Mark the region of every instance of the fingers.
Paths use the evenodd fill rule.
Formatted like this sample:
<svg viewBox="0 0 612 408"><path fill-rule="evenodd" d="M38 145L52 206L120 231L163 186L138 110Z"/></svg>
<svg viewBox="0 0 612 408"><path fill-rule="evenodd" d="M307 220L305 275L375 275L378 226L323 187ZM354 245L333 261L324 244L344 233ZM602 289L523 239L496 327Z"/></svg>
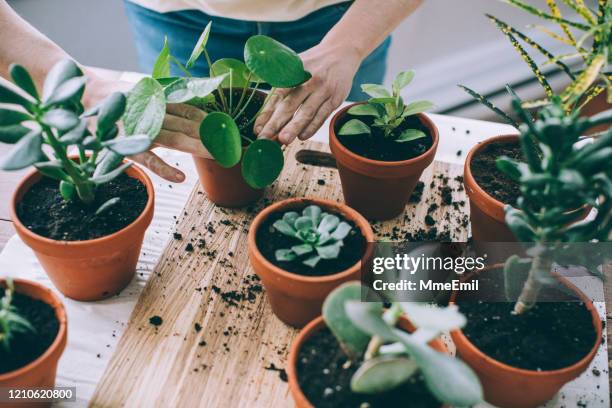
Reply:
<svg viewBox="0 0 612 408"><path fill-rule="evenodd" d="M319 129L332 112L337 107L332 99L327 99L320 107L315 116L301 132L297 137L301 140L306 140L313 136Z"/></svg>
<svg viewBox="0 0 612 408"><path fill-rule="evenodd" d="M264 108L260 113L257 118L254 124L254 133L259 135L270 118L274 112L278 104L284 97L289 91L285 89L274 88L267 97Z"/></svg>
<svg viewBox="0 0 612 408"><path fill-rule="evenodd" d="M155 140L155 143L160 146L167 147L172 149L182 151L194 155L206 158L212 158L209 152L205 149L200 140L199 135L197 138L193 137L189 137L182 133L168 130L166 129L162 129Z"/></svg>
<svg viewBox="0 0 612 408"><path fill-rule="evenodd" d="M306 86L301 86L291 90L277 105L269 120L266 123L261 131L257 136L270 139L277 135L282 128L291 120L298 109L311 92L310 88Z"/></svg>
<svg viewBox="0 0 612 408"><path fill-rule="evenodd" d="M185 181L185 174L181 171L169 165L153 152L148 151L129 157L134 161L144 166L157 175L168 181L177 183Z"/></svg>
<svg viewBox="0 0 612 408"><path fill-rule="evenodd" d="M167 104L166 108L166 112L172 115L178 116L198 123L199 124L203 120L206 115L206 112L200 109L190 105L186 104Z"/></svg>
<svg viewBox="0 0 612 408"><path fill-rule="evenodd" d="M164 118L162 126L162 130L180 133L189 137L190 138L194 138L199 140L199 129L201 121L196 121L190 120L180 116L176 116L172 114L167 113Z"/></svg>
<svg viewBox="0 0 612 408"><path fill-rule="evenodd" d="M320 108L325 104L328 97L324 92L314 92L305 100L291 120L283 127L279 134L279 139L281 143L286 144L290 143L308 127L315 118L317 116L324 113Z"/></svg>

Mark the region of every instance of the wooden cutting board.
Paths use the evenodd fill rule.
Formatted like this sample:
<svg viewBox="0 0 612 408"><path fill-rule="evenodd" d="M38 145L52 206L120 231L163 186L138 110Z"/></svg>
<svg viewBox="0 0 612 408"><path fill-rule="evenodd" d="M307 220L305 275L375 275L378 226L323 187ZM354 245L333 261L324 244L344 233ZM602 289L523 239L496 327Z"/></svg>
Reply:
<svg viewBox="0 0 612 408"><path fill-rule="evenodd" d="M285 152L286 162L282 175L258 204L243 210L230 210L217 207L208 200L199 185L194 188L183 211L177 218L175 233L165 249L130 318L128 327L120 340L92 399L91 406L117 407L121 406L284 407L293 405L286 381L285 362L291 343L297 332L280 322L273 314L258 280L250 266L247 251L247 232L253 216L267 204L290 197L309 196L342 201L342 193L337 171L333 168L302 164L298 160L334 166L333 160L321 152L328 152L328 146L319 142L293 143ZM463 242L468 238L467 203L461 180L462 166L434 162L422 175L423 188L419 203L414 202L407 206L404 215L392 221L372 224L378 240L434 240L440 236ZM430 207L429 225L424 220ZM417 191L412 197L415 202L419 195Z"/></svg>

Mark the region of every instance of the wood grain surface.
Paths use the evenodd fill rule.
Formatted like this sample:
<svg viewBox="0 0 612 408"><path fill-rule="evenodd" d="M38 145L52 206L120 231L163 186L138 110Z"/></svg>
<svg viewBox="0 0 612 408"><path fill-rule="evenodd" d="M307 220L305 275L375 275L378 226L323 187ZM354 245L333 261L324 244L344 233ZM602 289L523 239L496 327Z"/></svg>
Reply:
<svg viewBox="0 0 612 408"><path fill-rule="evenodd" d="M265 205L288 197L309 196L342 201L342 194L336 169L299 164L293 157L302 149L327 151L327 145L309 142L292 144L285 152L287 160L281 178L268 190L264 199L255 206L241 210L220 209L209 202L199 186L195 188L177 222L175 235L166 248L134 310L127 328L96 390L91 405L103 407L133 406L280 407L292 405L283 369L290 344L297 332L279 321L273 314L249 264L246 239L251 218ZM407 234L444 234L457 241L467 239L465 195L459 180L454 179L462 173L461 166L435 162L422 176L424 187L420 206L413 203L407 206L405 214L393 221L373 224L377 238L403 240ZM435 202L439 207L432 215L436 222L434 226L426 226L424 220L428 207ZM453 204L445 205L440 202L440 189L447 187L452 191Z"/></svg>

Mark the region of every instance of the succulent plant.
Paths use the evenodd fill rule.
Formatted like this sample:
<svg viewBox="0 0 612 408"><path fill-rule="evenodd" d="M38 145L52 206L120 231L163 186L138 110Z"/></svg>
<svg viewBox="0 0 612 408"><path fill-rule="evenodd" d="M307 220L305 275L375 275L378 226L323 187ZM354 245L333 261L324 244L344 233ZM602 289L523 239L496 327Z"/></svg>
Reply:
<svg viewBox="0 0 612 408"><path fill-rule="evenodd" d="M414 77L414 71L409 70L399 73L393 82L392 89L388 90L381 85L373 84L362 84L361 89L372 97L365 103L356 105L348 110L348 114L355 116L362 116L374 118L371 127L381 129L385 138L392 138L395 142L403 143L422 138L427 136L423 131L416 129L406 129L399 133L395 131L407 118L432 108L433 104L428 101L417 101L405 104L400 94L401 90L410 84ZM351 135L372 134L372 129L360 119L350 119L339 130L339 135Z"/></svg>
<svg viewBox="0 0 612 408"><path fill-rule="evenodd" d="M326 323L350 361L361 364L351 379L351 390L356 393L375 394L392 390L419 373L432 394L443 403L452 406L471 406L483 400L482 387L475 373L463 362L432 348L429 343L444 332L461 328L467 321L454 305L444 308L418 303L392 303L388 309L384 309L382 301L362 301L362 293L368 289L357 282L349 282L335 289L326 299L323 306L323 316ZM416 328L411 334L396 328L398 320L405 313ZM376 295L369 293L368 298Z"/></svg>
<svg viewBox="0 0 612 408"><path fill-rule="evenodd" d="M244 180L253 188L262 188L274 182L280 173L284 163L282 151L278 143L265 139L252 140L243 133L252 125L259 112L247 120L243 116L253 101L260 86L266 83L275 88L293 88L310 79L311 74L304 70L303 62L295 52L272 38L262 35L255 35L246 41L244 51L244 62L233 58L224 58L212 62L206 48L211 30L211 22L204 29L187 62L183 65L180 60L171 54L167 39L153 67L152 77L158 81L158 86L167 103L185 103L192 104L209 112L200 125L200 140L213 157L222 167L229 168L237 165L242 162L241 169ZM191 70L201 56L205 58L209 68L210 78L197 78L192 76ZM170 70L172 63L178 67L185 77L170 77ZM238 89L240 94L235 97L234 92L225 92L226 89ZM259 110L264 108L267 98Z"/></svg>
<svg viewBox="0 0 612 408"><path fill-rule="evenodd" d="M34 333L35 329L28 320L19 314L16 308L12 305L14 292L14 285L12 279L8 278L6 280L6 287L4 290L4 295L0 301L0 342L7 352L10 350L12 338L17 333L24 333L29 332Z"/></svg>
<svg viewBox="0 0 612 408"><path fill-rule="evenodd" d="M542 108L537 119L520 125L520 141L525 162L520 162L501 156L497 161L497 167L520 184L521 193L516 206L505 206L506 223L520 242L535 243L528 253L532 257L523 259L513 256L506 263L506 282L513 282L522 277L514 312L522 313L534 305L542 286L556 281L551 275L553 262L584 266L595 275L602 275L598 268L609 255L604 252L597 254L596 245L582 247L594 249L595 253L567 249L573 243L609 242L612 226L612 127L598 135L592 143L586 143L582 135L592 127L612 123L612 109L590 117L581 117L579 109L567 114L560 98L556 98L551 105ZM527 115L519 99L513 98L512 106L520 118ZM583 211L576 211L590 205L598 211L595 217L583 219ZM534 143L538 146L537 152L533 148Z"/></svg>
<svg viewBox="0 0 612 408"><path fill-rule="evenodd" d="M69 200L77 198L87 205L94 202L96 186L113 180L132 164L122 162L124 157L140 153L148 149L159 128L152 130L147 121L155 109L149 109L147 115L133 114L136 102L150 103L147 96L140 93L143 84L136 85L136 91L127 97L121 93L114 93L92 109L85 112L81 102L87 80L80 69L72 60L62 60L51 69L45 80L42 96L38 92L30 75L24 67L14 64L10 68L11 77L17 87L0 84L0 103L7 105L0 107L0 142L14 144L14 148L2 159L0 169L10 171L33 166L43 174L60 182L59 189L64 199ZM120 135L117 123L125 113L130 117L130 130L139 130L139 134ZM117 202L119 198L112 198L99 207L97 211L104 211ZM97 115L97 127L93 132L88 129L88 120ZM55 156L51 159L43 149L46 144ZM75 161L68 157L71 150L79 155Z"/></svg>
<svg viewBox="0 0 612 408"><path fill-rule="evenodd" d="M336 215L323 212L319 206L311 205L304 208L301 215L294 211L286 212L282 218L274 222L273 228L284 235L300 240L301 244L295 245L288 249L276 249L275 256L277 261L293 261L302 257L306 257L302 263L313 268L323 259L338 259L344 240L352 229L351 225L342 220Z"/></svg>

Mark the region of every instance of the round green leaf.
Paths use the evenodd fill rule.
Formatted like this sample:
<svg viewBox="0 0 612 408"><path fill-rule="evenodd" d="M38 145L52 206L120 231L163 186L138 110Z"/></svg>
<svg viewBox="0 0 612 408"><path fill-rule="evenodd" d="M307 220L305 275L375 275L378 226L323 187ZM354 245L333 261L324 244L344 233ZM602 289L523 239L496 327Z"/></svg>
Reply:
<svg viewBox="0 0 612 408"><path fill-rule="evenodd" d="M203 144L217 162L222 166L226 168L232 167L240 162L242 151L241 141L239 129L233 119L227 114L220 112L213 112L208 114L200 124L200 137Z"/></svg>
<svg viewBox="0 0 612 408"><path fill-rule="evenodd" d="M126 110L123 116L123 121L126 134L130 135L137 134L147 134L152 140L157 136L161 128L165 114L166 100L163 87L155 80L151 78L142 78L128 94Z"/></svg>
<svg viewBox="0 0 612 408"><path fill-rule="evenodd" d="M99 129L109 129L120 119L124 112L126 107L126 98L124 94L120 92L115 92L106 98L103 102L99 110L97 125Z"/></svg>
<svg viewBox="0 0 612 408"><path fill-rule="evenodd" d="M399 135L395 141L401 143L407 142L427 137L426 133L420 130L416 129L406 129Z"/></svg>
<svg viewBox="0 0 612 408"><path fill-rule="evenodd" d="M240 88L248 85L247 78L249 71L246 65L241 60L230 58L224 58L214 62L210 71L210 77L217 76L224 74L229 74L221 83L221 87L227 88L230 87L230 77L231 79L231 86Z"/></svg>
<svg viewBox="0 0 612 408"><path fill-rule="evenodd" d="M77 115L72 112L68 110L62 109L54 109L45 113L42 118L42 122L47 125L51 127L55 128L61 131L66 131L75 127L79 122Z"/></svg>
<svg viewBox="0 0 612 408"><path fill-rule="evenodd" d="M60 104L66 102L70 100L80 100L82 95L84 91L87 78L83 76L79 76L67 80L58 86L46 101L44 105L49 106L55 104Z"/></svg>
<svg viewBox="0 0 612 408"><path fill-rule="evenodd" d="M46 102L59 86L66 81L72 78L84 75L75 62L69 59L64 59L54 65L46 76L43 87L43 100Z"/></svg>
<svg viewBox="0 0 612 408"><path fill-rule="evenodd" d="M75 187L72 183L62 180L60 183L59 187L60 193L64 200L69 201L74 197L76 191Z"/></svg>
<svg viewBox="0 0 612 408"><path fill-rule="evenodd" d="M9 69L11 77L14 83L18 85L22 89L36 99L40 98L39 97L35 84L27 70L22 66L18 64L11 64Z"/></svg>
<svg viewBox="0 0 612 408"><path fill-rule="evenodd" d="M361 121L357 119L351 119L344 124L339 131L339 135L349 135L370 134L371 132L370 128L366 124Z"/></svg>
<svg viewBox="0 0 612 408"><path fill-rule="evenodd" d="M419 367L414 360L403 357L383 356L365 361L361 367L355 372L351 380L351 391L364 394L376 394L391 390L405 382L413 376L417 372Z"/></svg>
<svg viewBox="0 0 612 408"><path fill-rule="evenodd" d="M247 66L250 70L273 87L284 88L289 88L297 86L305 82L311 78L311 74L304 70L303 62L294 50L269 37L262 35L256 35L248 39L245 45L244 54L244 59Z"/></svg>
<svg viewBox="0 0 612 408"><path fill-rule="evenodd" d="M3 159L0 165L0 169L8 171L19 170L27 167L41 160L43 154L41 149L42 145L42 137L40 131L34 130L20 139L13 148Z"/></svg>
<svg viewBox="0 0 612 408"><path fill-rule="evenodd" d="M283 153L278 143L265 139L260 139L253 142L245 152L242 164L242 175L246 182L252 187L257 189L262 188L274 182L281 172L283 167L284 161Z"/></svg>

